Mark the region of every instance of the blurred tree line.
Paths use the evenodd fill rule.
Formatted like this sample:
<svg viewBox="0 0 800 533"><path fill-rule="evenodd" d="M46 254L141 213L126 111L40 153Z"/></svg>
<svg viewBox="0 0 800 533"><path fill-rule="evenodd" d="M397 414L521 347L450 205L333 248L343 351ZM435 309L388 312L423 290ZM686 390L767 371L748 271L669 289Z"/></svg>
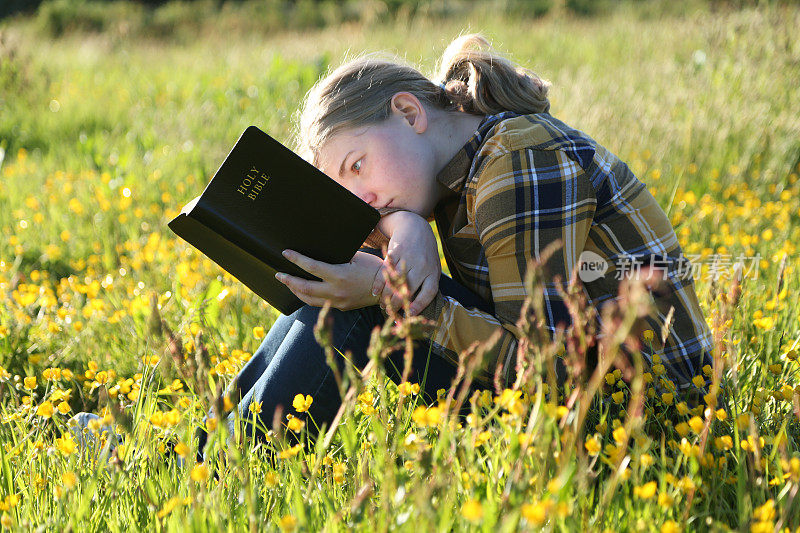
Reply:
<svg viewBox="0 0 800 533"><path fill-rule="evenodd" d="M799 0L509 0L0 0L0 20L14 15L35 17L44 32L55 37L71 31L108 31L145 36L166 37L209 20L219 19L227 29L252 29L264 31L318 27L352 21L371 21L387 17L434 16L449 16L461 14L480 8L515 16L536 18L556 10L579 16L591 16L605 13L620 5L640 4L648 13L673 12L701 3L725 9L779 3L795 3Z"/></svg>

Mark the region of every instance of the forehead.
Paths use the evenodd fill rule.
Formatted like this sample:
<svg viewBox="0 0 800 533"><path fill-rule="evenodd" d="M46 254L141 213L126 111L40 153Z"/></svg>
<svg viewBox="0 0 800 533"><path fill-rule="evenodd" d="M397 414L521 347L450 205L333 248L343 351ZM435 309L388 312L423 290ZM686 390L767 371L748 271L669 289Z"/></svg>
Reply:
<svg viewBox="0 0 800 533"><path fill-rule="evenodd" d="M327 174L334 176L338 176L339 169L343 161L349 152L355 150L363 149L372 137L374 130L374 125L370 126L343 129L337 132L322 145L318 151L319 168Z"/></svg>

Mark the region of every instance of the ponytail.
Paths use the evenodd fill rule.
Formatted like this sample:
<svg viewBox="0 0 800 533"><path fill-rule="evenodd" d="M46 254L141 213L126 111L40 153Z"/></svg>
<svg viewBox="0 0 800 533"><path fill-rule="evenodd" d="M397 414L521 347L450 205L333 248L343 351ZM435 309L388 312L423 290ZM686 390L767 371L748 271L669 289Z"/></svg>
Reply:
<svg viewBox="0 0 800 533"><path fill-rule="evenodd" d="M547 95L550 84L528 69L518 66L495 52L487 40L479 34L468 34L456 38L446 49L440 62L437 77L444 86L447 95L460 111L476 114L494 114L504 111L512 111L524 114L549 112L550 105Z"/></svg>

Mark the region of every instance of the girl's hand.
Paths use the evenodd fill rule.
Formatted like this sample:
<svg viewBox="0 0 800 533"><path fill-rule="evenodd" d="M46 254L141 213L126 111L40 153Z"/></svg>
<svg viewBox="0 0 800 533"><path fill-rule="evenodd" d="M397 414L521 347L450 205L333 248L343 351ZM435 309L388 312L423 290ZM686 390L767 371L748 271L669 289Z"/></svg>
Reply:
<svg viewBox="0 0 800 533"><path fill-rule="evenodd" d="M418 314L436 297L441 270L441 266L436 239L429 222L415 213L408 212L394 227L383 264L375 279L373 294L380 294L381 303L391 297L390 306L396 311L402 306L402 300L399 294L393 291L388 282L388 265L390 264L400 272L406 272L408 287L412 297L419 288L419 293L410 305L409 316Z"/></svg>
<svg viewBox="0 0 800 533"><path fill-rule="evenodd" d="M308 280L283 273L277 273L275 278L283 283L304 303L317 307L322 307L326 300L330 300L332 307L345 311L378 304L378 298L371 294L371 288L377 274L383 263L380 257L361 251L357 252L349 263L339 264L330 264L312 259L292 250L284 250L283 255L304 270L322 279L322 281Z"/></svg>

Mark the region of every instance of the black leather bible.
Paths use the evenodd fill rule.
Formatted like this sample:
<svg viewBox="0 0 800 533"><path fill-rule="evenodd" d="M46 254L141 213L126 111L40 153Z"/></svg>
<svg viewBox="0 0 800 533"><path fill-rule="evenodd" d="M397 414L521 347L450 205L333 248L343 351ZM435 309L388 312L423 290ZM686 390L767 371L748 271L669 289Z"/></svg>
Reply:
<svg viewBox="0 0 800 533"><path fill-rule="evenodd" d="M274 277L277 271L312 280L321 280L281 256L284 249L291 249L316 260L334 264L348 263L368 237L380 219L379 211L366 203L282 144L253 125L245 130L200 196L190 201L168 225L172 231L195 247L282 313L288 315L305 304Z"/></svg>

